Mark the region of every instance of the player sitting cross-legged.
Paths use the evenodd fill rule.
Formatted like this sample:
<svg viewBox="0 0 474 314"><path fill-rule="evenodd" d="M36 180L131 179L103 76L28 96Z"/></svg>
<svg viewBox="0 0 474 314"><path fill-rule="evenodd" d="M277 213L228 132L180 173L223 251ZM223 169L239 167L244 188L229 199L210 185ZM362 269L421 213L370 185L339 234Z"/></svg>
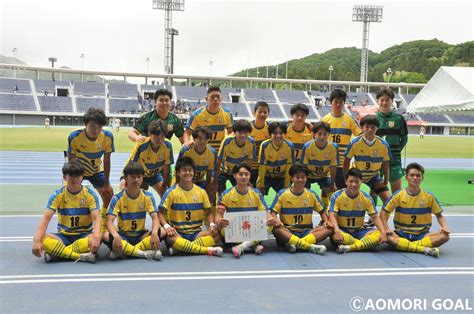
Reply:
<svg viewBox="0 0 474 314"><path fill-rule="evenodd" d="M160 227L160 223L157 207L153 195L149 192L141 190L141 186L143 181L145 171L139 163L131 161L125 166L124 171L125 189L113 197L110 203L108 211L107 222L108 233L104 234L104 238L108 238L112 248L110 255L110 259L115 259L128 256L142 258L160 260L162 256L160 249L160 237L165 237L166 233L164 229ZM149 214L152 220L152 230L148 231L145 227L146 215ZM114 225L114 221L117 217L118 223L118 229Z"/></svg>
<svg viewBox="0 0 474 314"><path fill-rule="evenodd" d="M198 254L205 254L217 256L222 256L223 252L222 248L213 246L221 240L214 220L214 216L210 210L210 202L207 194L205 190L193 183L193 179L195 171L195 165L193 160L188 157L184 157L177 160L175 167L177 182L168 189L163 196L159 206L160 214L160 219L167 233L166 242L169 248L187 253ZM203 231L202 226L205 213L208 215L209 226L209 231ZM169 222L164 217L167 212Z"/></svg>
<svg viewBox="0 0 474 314"><path fill-rule="evenodd" d="M267 211L267 206L263 197L263 196L258 189L252 188L249 184L251 176L251 165L246 163L242 163L233 167L232 172L237 185L224 191L219 198L218 203L218 208L216 216L216 223L223 236L225 235L225 227L229 225L229 221L223 218L226 211L227 212ZM257 255L261 254L264 248L259 241L245 241L232 247L233 256L239 258L243 254L245 250L252 248Z"/></svg>
<svg viewBox="0 0 474 314"><path fill-rule="evenodd" d="M99 211L99 204L98 197L92 189L85 187L81 184L84 172L84 167L77 161L71 161L64 164L62 169L63 177L67 185L55 191L50 197L33 239L33 245L32 252L35 256L40 257L43 250L46 263L59 258L95 263L96 258L94 254L98 249L100 245L100 233L101 223ZM58 215L58 233L46 234L47 226L56 212Z"/></svg>
<svg viewBox="0 0 474 314"><path fill-rule="evenodd" d="M269 221L269 225L273 225L273 233L278 241L283 242L289 252L294 253L299 249L317 254L324 254L327 248L323 245L315 245L319 242L322 241L332 233L332 226L328 219L322 203L320 199L315 192L305 187L308 171L305 166L297 164L291 166L289 173L292 183L291 187L281 190L276 196L270 209L273 220ZM319 213L324 223L320 226L313 228L312 216L313 212ZM278 213L279 219L277 217Z"/></svg>
<svg viewBox="0 0 474 314"><path fill-rule="evenodd" d="M382 222L387 230L387 241L399 251L422 253L431 256L438 257L440 253L438 247L449 241L449 236L450 232L446 221L442 213L442 209L438 201L434 195L422 189L421 184L424 178L424 169L420 164L412 163L406 166L406 179L408 183L408 187L393 194L384 205L380 214ZM439 232L430 232L432 221L432 215L435 215L441 228ZM389 228L387 224L387 220L391 212L395 212L394 223L395 227L394 231Z"/></svg>

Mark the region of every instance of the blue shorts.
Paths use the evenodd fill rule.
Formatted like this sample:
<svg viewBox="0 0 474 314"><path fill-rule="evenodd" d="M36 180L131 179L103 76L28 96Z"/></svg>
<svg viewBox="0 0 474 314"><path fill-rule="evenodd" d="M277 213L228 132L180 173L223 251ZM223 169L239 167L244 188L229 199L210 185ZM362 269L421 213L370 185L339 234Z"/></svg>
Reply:
<svg viewBox="0 0 474 314"><path fill-rule="evenodd" d="M380 175L376 174L378 175L376 175L368 181L364 183L372 190L375 190L375 185L377 185L379 183L384 181L380 176Z"/></svg>
<svg viewBox="0 0 474 314"><path fill-rule="evenodd" d="M368 228L360 229L351 232L346 229L342 228L340 228L341 230L342 231L349 234L353 237L359 240L365 236L368 232L375 230L374 228Z"/></svg>
<svg viewBox="0 0 474 314"><path fill-rule="evenodd" d="M187 240L192 242L193 241L195 240L197 236L201 231L197 231L193 233L188 234L182 233L177 230L178 235Z"/></svg>
<svg viewBox="0 0 474 314"><path fill-rule="evenodd" d="M325 187L329 187L333 185L333 183L332 178L328 176L328 177L321 178L317 179L312 179L308 178L306 183L305 187L309 189L313 183L317 183L321 189Z"/></svg>
<svg viewBox="0 0 474 314"><path fill-rule="evenodd" d="M92 231L77 235L68 235L61 233L53 233L53 235L57 236L63 243L63 244L67 246L73 243L78 240L89 236L92 232Z"/></svg>
<svg viewBox="0 0 474 314"><path fill-rule="evenodd" d="M94 188L101 188L104 186L105 180L104 172L102 171L98 173L97 173L92 176L86 177L88 176L84 176L83 179L83 180L87 180L92 184Z"/></svg>
<svg viewBox="0 0 474 314"><path fill-rule="evenodd" d="M236 185L236 181L233 176L234 175L229 175L220 173L217 178L217 183L219 190L225 190L226 188L226 183L228 179L231 183L233 187L234 186Z"/></svg>
<svg viewBox="0 0 474 314"><path fill-rule="evenodd" d="M343 168L341 167L337 167L336 170L336 176L335 183L338 190L341 189L346 188L345 180L343 172Z"/></svg>
<svg viewBox="0 0 474 314"><path fill-rule="evenodd" d="M290 232L291 233L296 236L300 238L304 238L306 236L310 233L312 229L308 229L304 231L296 232L298 231L292 231L288 229Z"/></svg>
<svg viewBox="0 0 474 314"><path fill-rule="evenodd" d="M195 183L195 184L204 189L206 188L207 184L206 180L198 182Z"/></svg>
<svg viewBox="0 0 474 314"><path fill-rule="evenodd" d="M414 234L408 233L398 229L399 230L395 230L395 232L398 236L406 239L410 241L417 241L422 239L430 232L423 232L419 234Z"/></svg>
<svg viewBox="0 0 474 314"><path fill-rule="evenodd" d="M119 234L123 240L127 241L129 244L134 245L135 245L141 242L144 234L145 234L149 231L145 230L134 236L127 235L119 232Z"/></svg>
<svg viewBox="0 0 474 314"><path fill-rule="evenodd" d="M163 181L163 177L161 173L159 173L152 177L144 177L144 178L143 182L147 184L149 186L154 186L154 185Z"/></svg>
<svg viewBox="0 0 474 314"><path fill-rule="evenodd" d="M285 188L285 178L283 177L279 178L275 177L267 177L266 175L265 180L265 195L267 195L269 191L270 187L277 193L281 190Z"/></svg>

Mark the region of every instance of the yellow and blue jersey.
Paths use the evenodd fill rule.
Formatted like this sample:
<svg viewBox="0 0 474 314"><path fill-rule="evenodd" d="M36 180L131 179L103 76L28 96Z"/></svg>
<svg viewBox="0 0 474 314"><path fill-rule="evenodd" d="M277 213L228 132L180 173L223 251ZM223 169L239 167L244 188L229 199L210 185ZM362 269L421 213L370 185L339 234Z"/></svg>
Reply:
<svg viewBox="0 0 474 314"><path fill-rule="evenodd" d="M352 159L353 156L355 160L355 167L361 171L363 176L363 182L367 182L374 177L377 176L382 168L382 163L385 161L389 161L393 159L388 143L377 135L375 141L371 146L367 144L362 135L353 139L349 145L345 154L345 157Z"/></svg>
<svg viewBox="0 0 474 314"><path fill-rule="evenodd" d="M139 196L134 199L129 196L126 190L122 190L113 197L109 205L107 214L110 215L116 216L118 221L117 224L119 233L131 237L140 235L146 230L145 225L147 212L150 216L154 213L157 213L157 208L155 200L152 193L141 190Z"/></svg>
<svg viewBox="0 0 474 314"><path fill-rule="evenodd" d="M137 143L134 148L126 164L131 161L139 163L144 169L146 178L151 178L160 173L165 165L170 165L174 163L174 160L171 142L165 139L156 152L153 151L151 139L147 137L144 143Z"/></svg>
<svg viewBox="0 0 474 314"><path fill-rule="evenodd" d="M237 145L235 135L231 135L226 137L222 143L219 152L218 157L221 161L221 166L220 173L227 175L232 175L232 170L234 166L246 161L250 164L257 158L256 152L255 143L252 137L248 137L247 141L241 146Z"/></svg>
<svg viewBox="0 0 474 314"><path fill-rule="evenodd" d="M174 184L164 194L160 203L159 207L167 211L167 213L169 220L169 224L182 234L192 234L201 230L203 221L205 217L205 211L209 210L211 205L206 191L200 187L194 184L192 188L188 191L180 187L179 184Z"/></svg>
<svg viewBox="0 0 474 314"><path fill-rule="evenodd" d="M260 149L262 142L268 139L271 137L268 131L268 127L269 125L268 121L265 121L264 126L261 128L257 128L255 124L255 120L251 122L252 127L252 131L250 133L255 142L257 154L260 150ZM253 169L258 169L258 162L256 159L252 166Z"/></svg>
<svg viewBox="0 0 474 314"><path fill-rule="evenodd" d="M67 235L80 235L92 231L93 223L90 212L99 209L99 200L95 192L90 188L82 186L81 190L76 194L69 192L66 187L59 188L51 195L47 203L46 208L48 210L52 210L58 214L58 223L57 228L58 232Z"/></svg>
<svg viewBox="0 0 474 314"><path fill-rule="evenodd" d="M383 210L390 214L395 210L394 224L395 228L411 234L420 234L429 231L432 225L432 215L439 215L443 211L437 199L433 194L422 189L417 195L410 195L405 188L396 192L387 200L382 209Z"/></svg>
<svg viewBox="0 0 474 314"><path fill-rule="evenodd" d="M72 131L68 138L68 154L74 155L77 159L85 168L85 177L90 177L104 170L103 169L102 156L114 152L114 140L112 132L104 130L103 129L96 140L91 140L86 136L85 129Z"/></svg>
<svg viewBox="0 0 474 314"><path fill-rule="evenodd" d="M313 179L318 179L323 178L329 176L330 167L335 167L339 166L339 160L338 149L337 144L330 142L326 143L326 144L323 148L319 148L316 144L316 140L312 140L304 144L300 161L304 165L306 165L309 171L308 178Z"/></svg>
<svg viewBox="0 0 474 314"><path fill-rule="evenodd" d="M285 186L289 186L289 169L295 161L294 152L294 144L284 138L281 148L272 144L272 139L267 139L262 144L259 153L259 174L257 186L260 187L264 187L265 176L276 178L284 178L285 182Z"/></svg>
<svg viewBox="0 0 474 314"><path fill-rule="evenodd" d="M292 142L294 146L294 151L295 159L298 160L300 159L302 150L305 143L309 141L313 138L312 136L312 132L309 126L305 124L303 130L301 131L295 131L293 128L293 123L291 122L287 124L287 132L284 137L288 140Z"/></svg>
<svg viewBox="0 0 474 314"><path fill-rule="evenodd" d="M193 182L197 184L206 180L207 171L215 171L217 162L217 155L215 150L209 145L207 145L205 151L201 154L196 151L194 145L190 148L183 146L179 153L178 158L179 159L183 157L190 157L194 161L196 168L195 174L194 175Z"/></svg>
<svg viewBox="0 0 474 314"><path fill-rule="evenodd" d="M330 141L338 145L339 159L339 167L343 167L344 159L344 154L351 140L351 135L355 136L359 136L362 132L362 131L357 121L351 116L346 113L339 117L336 117L329 113L320 120L329 124L331 128L331 132Z"/></svg>
<svg viewBox="0 0 474 314"><path fill-rule="evenodd" d="M366 193L362 191L359 191L358 195L353 198L348 195L347 194L345 189L341 189L334 193L331 198L328 212L337 214L337 222L339 227L346 232L353 233L360 229L363 226L366 213L369 215L378 214L372 198Z"/></svg>
<svg viewBox="0 0 474 314"><path fill-rule="evenodd" d="M293 232L302 232L313 229L313 223L312 216L313 212L321 213L324 209L324 205L318 195L312 190L305 188L301 194L295 194L289 187L278 192L271 206L270 210L278 214L279 214L280 220L286 228Z"/></svg>
<svg viewBox="0 0 474 314"><path fill-rule="evenodd" d="M248 187L246 193L240 193L235 186L224 191L219 198L218 203L220 205L224 205L227 212L233 212L256 211L267 211L267 206L263 196L259 190L254 188Z"/></svg>
<svg viewBox="0 0 474 314"><path fill-rule="evenodd" d="M218 152L221 144L225 136L227 128L231 128L233 124L233 116L231 110L226 107L221 106L217 113L210 113L206 107L202 107L196 110L191 114L186 126L186 128L193 130L199 126L204 126L209 127L212 132L212 136L209 140L209 144Z"/></svg>

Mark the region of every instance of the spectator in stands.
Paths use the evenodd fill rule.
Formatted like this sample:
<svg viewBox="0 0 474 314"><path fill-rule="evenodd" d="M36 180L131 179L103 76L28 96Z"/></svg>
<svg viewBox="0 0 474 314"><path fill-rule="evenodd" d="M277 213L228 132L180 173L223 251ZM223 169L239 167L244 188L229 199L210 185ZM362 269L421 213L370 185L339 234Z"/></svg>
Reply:
<svg viewBox="0 0 474 314"><path fill-rule="evenodd" d="M172 94L169 90L161 89L154 93L154 98L156 106L156 110L151 111L141 116L133 128L128 132L128 138L134 142L144 143L148 134L148 126L152 121L161 120L166 122L168 130L166 136L167 140L172 138L173 134L183 143L183 138L184 128L180 119L173 113L169 111L170 107L170 102L172 98Z"/></svg>

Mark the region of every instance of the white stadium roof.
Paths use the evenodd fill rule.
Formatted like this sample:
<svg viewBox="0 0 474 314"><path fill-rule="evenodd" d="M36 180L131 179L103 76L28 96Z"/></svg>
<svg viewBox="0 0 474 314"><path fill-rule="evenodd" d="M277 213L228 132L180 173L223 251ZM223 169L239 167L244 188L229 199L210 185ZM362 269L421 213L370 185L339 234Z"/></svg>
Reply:
<svg viewBox="0 0 474 314"><path fill-rule="evenodd" d="M443 67L437 71L423 89L417 95L407 108L408 112L419 113L429 113L465 110L474 111L474 67Z"/></svg>

